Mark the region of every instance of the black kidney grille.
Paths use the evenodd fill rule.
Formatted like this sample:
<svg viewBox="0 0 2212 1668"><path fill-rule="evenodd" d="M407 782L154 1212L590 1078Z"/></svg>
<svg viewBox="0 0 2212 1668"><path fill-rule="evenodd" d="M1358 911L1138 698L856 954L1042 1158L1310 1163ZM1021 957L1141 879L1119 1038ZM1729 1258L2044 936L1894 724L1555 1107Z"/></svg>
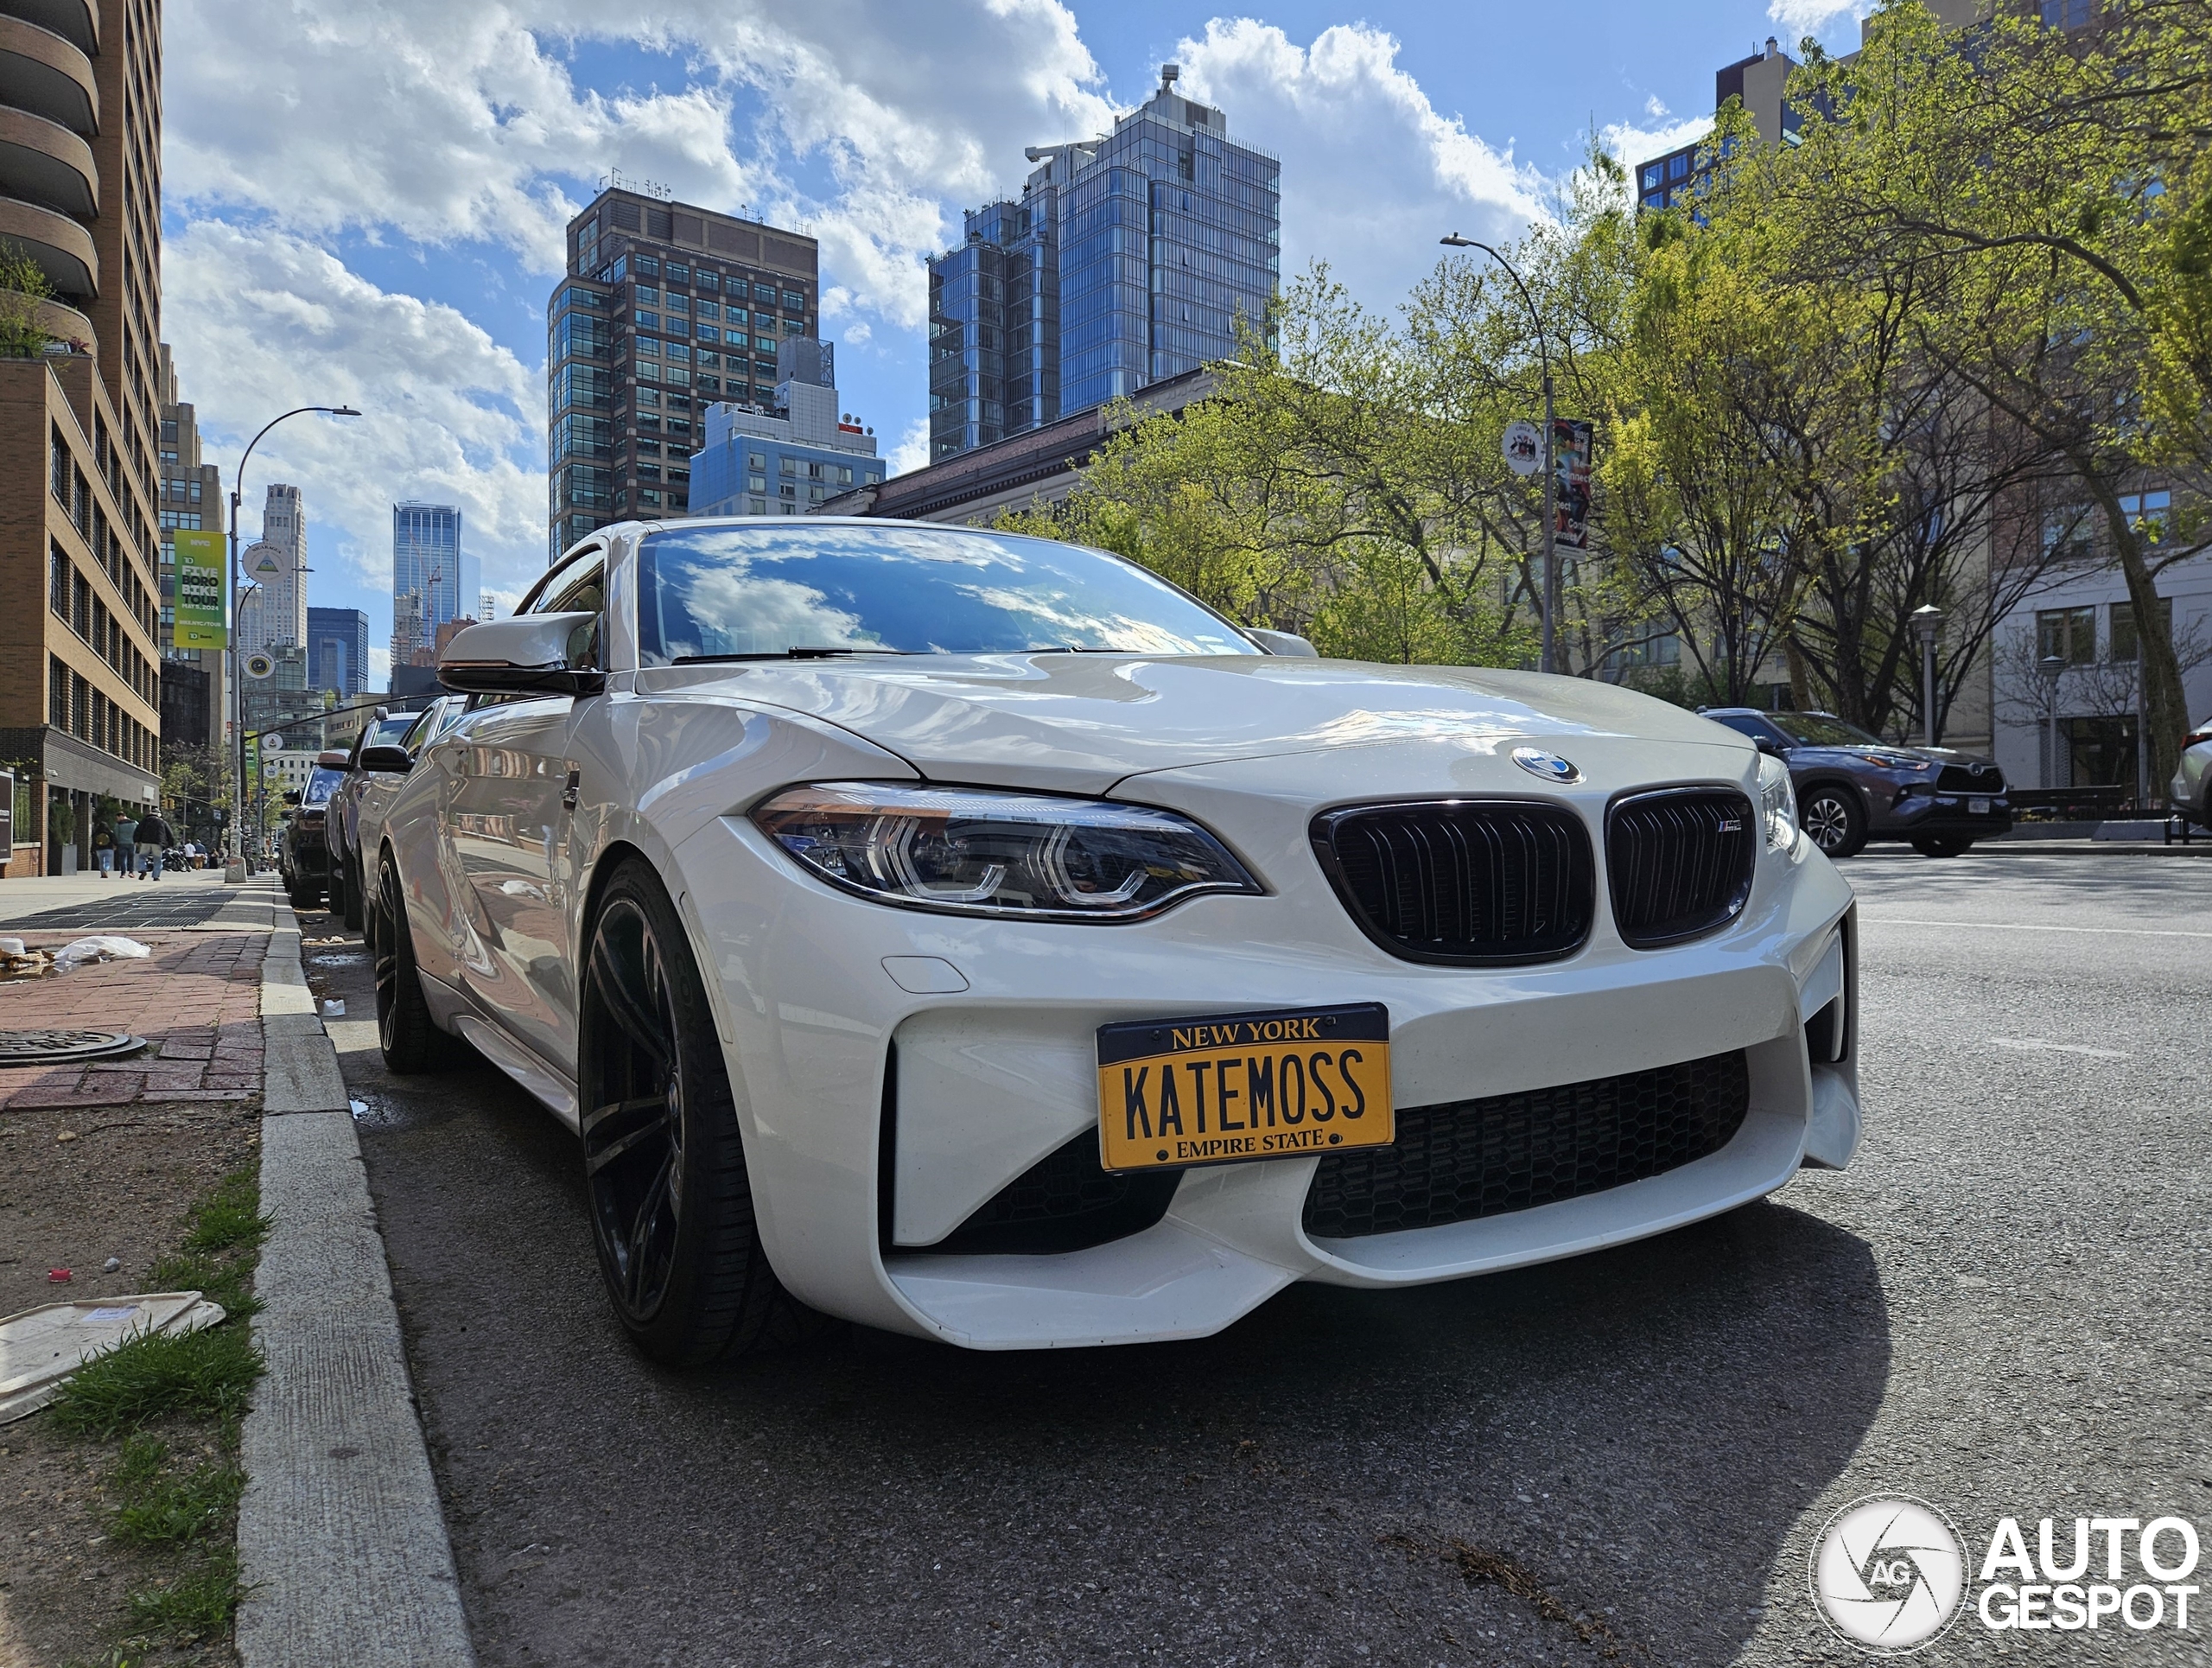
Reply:
<svg viewBox="0 0 2212 1668"><path fill-rule="evenodd" d="M1316 850L1346 907L1366 933L1394 954L1416 960L1492 965L1538 961L1570 954L1586 939L1593 911L1594 866L1584 822L1567 806L1533 801L1439 801L1359 808L1325 814L1312 831Z"/></svg>
<svg viewBox="0 0 2212 1668"><path fill-rule="evenodd" d="M1673 1066L1569 1085L1398 1111L1393 1145L1322 1156L1306 1197L1301 1220L1307 1233L1324 1239L1356 1238L1481 1219L1585 1195L1664 1173L1722 1149L1734 1136L1748 1111L1748 1075L1744 1055L1739 1050Z"/></svg>
<svg viewBox="0 0 2212 1668"><path fill-rule="evenodd" d="M1617 927L1630 947L1655 948L1701 935L1724 926L1740 912L1748 898L1761 835L1751 805L1742 793L1726 789L1690 788L1641 794L1616 803L1608 816L1608 862L1611 893Z"/></svg>
<svg viewBox="0 0 2212 1668"><path fill-rule="evenodd" d="M1943 766L1939 774L1936 786L1941 792L1978 795L1996 795L2005 793L2005 784L2001 770L1993 764L1951 765Z"/></svg>

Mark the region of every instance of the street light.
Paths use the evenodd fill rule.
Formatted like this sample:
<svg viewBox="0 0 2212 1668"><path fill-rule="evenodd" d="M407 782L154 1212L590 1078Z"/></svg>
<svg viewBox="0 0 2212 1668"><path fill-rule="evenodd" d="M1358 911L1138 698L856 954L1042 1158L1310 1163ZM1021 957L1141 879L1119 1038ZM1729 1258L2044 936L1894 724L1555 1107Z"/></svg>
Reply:
<svg viewBox="0 0 2212 1668"><path fill-rule="evenodd" d="M1920 638L1923 650L1923 683L1925 746L1933 748L1936 742L1936 652L1937 640L1946 617L1944 611L1930 603L1914 611L1908 619Z"/></svg>
<svg viewBox="0 0 2212 1668"><path fill-rule="evenodd" d="M2044 656L2036 662L2037 671L2045 682L2045 702L2047 735L2043 786L2047 789L2059 786L2052 780L2057 773L2057 735L2056 726L2059 679L2067 664L2063 656L2054 653Z"/></svg>
<svg viewBox="0 0 2212 1668"><path fill-rule="evenodd" d="M258 442L277 423L301 414L317 413L348 417L362 415L357 409L343 405L336 407L308 406L288 411L265 423L249 443L238 462L230 500L230 595L232 603L226 657L234 744L231 750L234 789L226 878L226 883L241 883L245 878L242 824L245 812L245 741L238 635L239 570L239 540L238 520L241 506L244 468Z"/></svg>
<svg viewBox="0 0 2212 1668"><path fill-rule="evenodd" d="M1518 272L1506 258L1487 244L1463 238L1455 232L1439 239L1442 246L1477 249L1490 256L1510 277L1531 319L1539 351L1544 405L1543 439L1543 552L1544 571L1540 668L1546 672L1556 672L1555 623L1559 610L1560 584L1555 557L1555 500L1554 385L1544 325Z"/></svg>

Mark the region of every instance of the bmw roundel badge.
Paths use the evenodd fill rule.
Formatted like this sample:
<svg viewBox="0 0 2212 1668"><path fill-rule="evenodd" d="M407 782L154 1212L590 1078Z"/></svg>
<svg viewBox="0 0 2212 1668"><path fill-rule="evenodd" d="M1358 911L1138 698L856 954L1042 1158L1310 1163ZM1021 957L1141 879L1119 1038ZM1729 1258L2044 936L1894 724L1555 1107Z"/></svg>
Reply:
<svg viewBox="0 0 2212 1668"><path fill-rule="evenodd" d="M1510 755L1512 761L1525 770L1548 781L1561 785L1569 785L1583 780L1582 774L1574 764L1560 756L1535 748L1522 747L1513 750Z"/></svg>

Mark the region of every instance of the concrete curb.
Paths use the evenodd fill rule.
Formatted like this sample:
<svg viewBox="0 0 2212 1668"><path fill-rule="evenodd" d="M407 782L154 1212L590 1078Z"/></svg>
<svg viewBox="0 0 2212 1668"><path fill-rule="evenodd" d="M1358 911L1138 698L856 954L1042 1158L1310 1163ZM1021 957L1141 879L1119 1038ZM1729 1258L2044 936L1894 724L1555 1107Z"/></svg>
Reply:
<svg viewBox="0 0 2212 1668"><path fill-rule="evenodd" d="M262 1204L275 1218L255 1282L264 1308L255 1329L269 1366L242 1429L247 1483L238 1513L238 1548L246 1595L237 1621L237 1646L246 1668L342 1662L353 1668L472 1668L474 1659L447 1534L411 1391L386 1264L336 1054L316 1015L302 970L296 915L273 897L273 929L264 971L262 1004L267 1078L262 1130Z"/></svg>

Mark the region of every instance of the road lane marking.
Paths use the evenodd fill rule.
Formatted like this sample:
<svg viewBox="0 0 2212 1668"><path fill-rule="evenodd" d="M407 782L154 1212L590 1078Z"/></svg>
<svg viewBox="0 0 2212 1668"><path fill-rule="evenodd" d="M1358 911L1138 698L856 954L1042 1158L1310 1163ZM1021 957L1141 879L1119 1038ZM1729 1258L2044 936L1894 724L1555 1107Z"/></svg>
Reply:
<svg viewBox="0 0 2212 1668"><path fill-rule="evenodd" d="M2130 1060L2133 1056L2126 1053L2086 1045L2063 1042L2044 1039L2019 1039L1995 1037L1987 1040L1990 1045L2015 1050L2058 1052L2107 1060Z"/></svg>
<svg viewBox="0 0 2212 1668"><path fill-rule="evenodd" d="M1986 929L2212 939L2212 933L2164 929L2147 929L1955 920L1915 918L1898 918L1862 915L1859 920L1866 924L1980 928Z"/></svg>

